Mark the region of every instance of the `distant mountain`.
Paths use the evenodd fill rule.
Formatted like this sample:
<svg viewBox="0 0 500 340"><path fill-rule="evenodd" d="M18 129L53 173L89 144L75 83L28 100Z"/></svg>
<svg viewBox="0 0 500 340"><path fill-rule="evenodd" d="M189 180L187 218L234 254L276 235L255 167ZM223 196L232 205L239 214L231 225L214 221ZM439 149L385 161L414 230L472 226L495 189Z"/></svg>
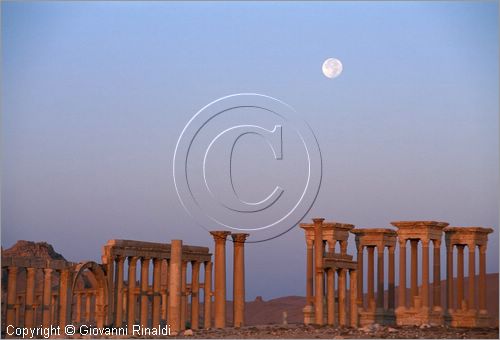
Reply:
<svg viewBox="0 0 500 340"><path fill-rule="evenodd" d="M46 242L36 242L23 240L19 240L11 247L7 249L2 249L2 257L33 257L45 260L60 260L68 262L64 257L64 256L54 250L53 246ZM83 272L83 281L79 281L77 287L94 287L95 279L89 272ZM40 270L36 272L36 280L35 291L40 292L43 290L43 284L44 276L43 271ZM18 276L17 285L18 292L24 292L26 285L26 276L19 272ZM7 272L5 268L2 271L2 294L6 294L7 280ZM58 289L59 284L58 275L52 275L52 283L53 289Z"/></svg>
<svg viewBox="0 0 500 340"><path fill-rule="evenodd" d="M67 261L61 254L57 253L49 243L45 242L36 242L23 240L19 240L11 247L5 250L2 250L2 256L25 257L36 257L42 259L62 260Z"/></svg>

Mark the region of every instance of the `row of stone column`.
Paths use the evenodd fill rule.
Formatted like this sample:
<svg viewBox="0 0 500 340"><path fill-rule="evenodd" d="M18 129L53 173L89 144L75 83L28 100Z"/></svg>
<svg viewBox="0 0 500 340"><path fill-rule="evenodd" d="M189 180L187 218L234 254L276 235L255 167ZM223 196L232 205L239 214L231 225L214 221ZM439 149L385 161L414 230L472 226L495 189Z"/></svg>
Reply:
<svg viewBox="0 0 500 340"><path fill-rule="evenodd" d="M448 223L431 221L402 221L390 223L399 229L397 231L384 228L368 229L350 229L355 236L357 249L357 303L360 324L380 323L391 324L395 322L400 325L441 324L448 321L452 326L473 327L488 326L488 315L486 307L486 257L487 235L493 231L491 228L473 227L448 227ZM333 254L335 239L327 241L330 250L325 254L325 232L336 236L335 226L344 225L336 223L323 223L323 219L313 219L313 224L301 224L306 232L307 252L307 275L306 292L308 306L304 307L305 322L310 322L313 312L318 325L323 323L324 274L323 270L333 262L343 263L350 258L341 247L341 254ZM447 249L447 290L445 309L441 304L441 240L444 231ZM400 248L398 305L395 309L395 252L396 242ZM464 291L464 250L466 246L469 250L469 283L467 300ZM364 263L364 249L367 249L367 293L365 302L363 289ZM409 242L410 252L410 294L407 300L407 246ZM453 275L453 248L457 248L457 278L455 287ZM387 247L388 285L387 304L385 296L385 251ZM475 279L475 257L477 247L479 251L479 278L477 286ZM332 273L328 271L327 293L331 301L332 292L328 292L332 281ZM328 301L327 316L329 325L331 320L332 307ZM479 290L478 309L475 309L476 302L475 289ZM375 250L377 254L377 272L375 280ZM433 261L431 269L430 252L432 246ZM431 287L430 270L433 270L433 281ZM417 254L421 245L421 261ZM421 275L421 286L419 290L419 271ZM314 236L310 233L314 227ZM375 297L375 285L377 293Z"/></svg>
<svg viewBox="0 0 500 340"><path fill-rule="evenodd" d="M325 270L326 274L326 286L324 290L326 295L326 308L322 308L326 314L326 324L330 325L349 326L356 327L358 324L358 312L356 296L357 286L358 281L357 274L357 270L353 269L341 268L337 269L329 268ZM325 316L323 316L323 321L318 321L322 318L321 314L315 321L315 323L321 325L325 323ZM348 300L347 296L347 284L348 274L349 276L349 289L350 295ZM337 299L335 297L335 287L337 287ZM337 309L335 307L335 300L337 300ZM316 308L315 315L317 312Z"/></svg>
<svg viewBox="0 0 500 340"><path fill-rule="evenodd" d="M214 306L214 322L216 328L222 328L226 327L226 242L227 236L231 235L234 247L233 252L233 325L235 327L242 327L245 323L245 275L244 252L244 243L249 234L243 233L234 233L232 234L228 231L214 231L210 232L214 239L215 243L214 261L215 267L214 295L215 297Z"/></svg>
<svg viewBox="0 0 500 340"><path fill-rule="evenodd" d="M187 287L187 271L188 261L182 259L182 240L173 240L171 244L171 255L170 259L139 257L132 256L128 257L128 280L126 289L124 285L124 257L118 255L115 259L116 264L114 297L115 325L121 326L125 317L130 332L136 322L137 293L136 280L137 261L140 261L141 268L139 289L139 324L145 327L158 327L162 318L170 325L172 330L177 332L186 328L188 298L191 294L191 328L199 329L200 310L199 291L202 286L199 281L201 261L191 261L192 270L191 293L189 294ZM204 261L205 281L203 285L204 291L204 327L208 329L211 325L211 293L212 261ZM151 259L153 263L153 273L151 313L149 313L149 271ZM161 288L162 266L162 261L166 261L168 270L163 272L167 279L167 285ZM128 296L123 295L125 290Z"/></svg>
<svg viewBox="0 0 500 340"><path fill-rule="evenodd" d="M30 307L26 302L26 292L17 292L15 302L11 307L14 311L10 315L14 315L13 320L13 325L22 326L24 325L26 317L26 309ZM27 314L29 325L32 315L33 317L32 325L41 325L44 312L43 299L43 293L35 294L34 303L31 305L32 309L32 314L29 310ZM58 300L59 296L58 293L52 293L50 308L45 308L45 311L48 310L50 323L54 323L57 324L58 316ZM7 314L7 304L5 304L5 309L1 310ZM5 328L6 324L2 326Z"/></svg>
<svg viewBox="0 0 500 340"><path fill-rule="evenodd" d="M409 307L414 308L422 306L425 309L432 308L437 311L442 310L441 303L441 274L440 253L441 239L436 239L432 240L433 248L433 292L432 307L429 298L430 281L429 283L429 273L430 269L429 262L429 250L430 241L425 239L414 239L401 238L398 240L400 249L400 272L399 295L399 308L408 308L408 304L406 300L406 292L407 288L406 279L406 254L407 243L410 242L410 294ZM418 259L418 246L420 242L422 253L422 283L420 293L418 286L418 274L419 270Z"/></svg>
<svg viewBox="0 0 500 340"><path fill-rule="evenodd" d="M43 268L44 278L43 284L42 307L42 326L47 327L58 322L59 325L64 326L67 324L70 311L68 307L69 291L71 283L70 278L71 274L69 269L64 269L58 270L59 274L59 289L58 300L53 301L52 288L52 274L54 270L50 268ZM34 307L35 287L35 279L38 268L27 267L26 269L26 286L24 316L24 327L30 328L35 326L35 311ZM17 325L18 321L16 313L17 279L19 267L10 265L7 269L8 274L7 283L7 300L6 325ZM57 303L57 314L53 307L53 303ZM56 313L58 316L58 320L54 320Z"/></svg>
<svg viewBox="0 0 500 340"><path fill-rule="evenodd" d="M477 247L479 251L479 270L478 297L479 295L478 303L479 311L486 314L486 291L485 287L486 279L486 245L476 246L477 245L452 244L447 246L447 261L448 265L447 276L451 278L447 280L448 292L446 299L446 306L448 310L452 311L456 309L474 309L475 303L475 295L476 287L475 276L470 275L470 273L475 273L475 254ZM465 294L464 287L464 253L466 246L468 249L468 270L469 274L468 281L468 295L467 299L464 298ZM453 274L453 251L455 247L457 251L457 270L456 299L454 299L454 287L452 278Z"/></svg>
<svg viewBox="0 0 500 340"><path fill-rule="evenodd" d="M489 317L487 309L486 284L486 255L488 234L494 231L490 228L474 227L461 228L455 227L444 228L447 254L447 289L446 304L447 316L452 326L483 327L488 326ZM468 296L465 300L464 283L464 255L465 247L468 247L468 272L469 276L468 281ZM455 247L457 250L457 266L456 299L454 302L453 267L453 251ZM476 249L478 249L479 255L479 273L478 284L476 285L475 275L476 269ZM477 309L475 295L477 289L478 291Z"/></svg>
<svg viewBox="0 0 500 340"><path fill-rule="evenodd" d="M96 296L95 292L89 290L85 291L79 292L74 292L73 294L75 298L75 313L73 319L77 324L83 321L88 322L95 320L96 315L97 314L93 313L92 305L96 306ZM84 313L82 316L82 309L84 309Z"/></svg>
<svg viewBox="0 0 500 340"><path fill-rule="evenodd" d="M347 326L345 325L357 326L358 314L356 296L357 298L357 271L355 265L351 268L337 267L327 267L324 263L326 244L328 244L328 254L333 256L335 253L335 246L338 241L340 245L340 250L339 259L346 263L355 264L347 254L347 237L337 240L334 234L325 241L323 230L323 223L324 219L316 217L313 221L313 237L307 232L306 225L302 226L306 231L307 263L306 297L307 305L303 310L306 324L313 323L320 325L325 324ZM349 284L350 296L347 300L347 275L349 275ZM335 308L335 287L337 287L337 291L338 309Z"/></svg>
<svg viewBox="0 0 500 340"><path fill-rule="evenodd" d="M359 273L358 294L358 304L361 309L379 312L394 311L395 281L395 248L392 246L358 246L358 269ZM384 252L385 247L388 249L388 295L387 308L385 302L384 287L385 283ZM367 301L365 305L363 290L364 266L363 252L367 248ZM377 253L377 268L376 283L377 289L375 298L375 249Z"/></svg>
<svg viewBox="0 0 500 340"><path fill-rule="evenodd" d="M492 229L477 227L448 227L446 222L423 221L405 221L391 223L398 228L397 232L390 229L354 229L358 253L358 265L360 281L358 288L358 305L361 311L360 324L377 323L393 323L394 316L399 325L432 324L442 324L446 321L453 326L471 327L488 325L486 306L486 261L485 257L487 238ZM444 310L441 303L441 240L443 231L447 242L447 264L446 305ZM399 286L398 307L394 311L394 246L397 240L399 244L400 259L399 264ZM479 282L479 314L475 309L475 248L479 248L480 259ZM389 257L388 308L385 310L384 297L384 247L388 248ZM363 251L366 247L368 254L368 287L367 292L368 306L365 306L363 299ZM464 299L464 247L469 249L469 278L468 299ZM454 301L453 254L453 247L457 247L457 288L456 301ZM410 289L409 302L407 298L407 246L409 242L410 248ZM375 301L374 294L374 254L376 248L378 256L377 275L377 296ZM432 265L433 275L432 287L430 280L430 252L432 241L433 261ZM421 249L421 265L419 265L419 244ZM419 290L419 271L421 275L421 286Z"/></svg>

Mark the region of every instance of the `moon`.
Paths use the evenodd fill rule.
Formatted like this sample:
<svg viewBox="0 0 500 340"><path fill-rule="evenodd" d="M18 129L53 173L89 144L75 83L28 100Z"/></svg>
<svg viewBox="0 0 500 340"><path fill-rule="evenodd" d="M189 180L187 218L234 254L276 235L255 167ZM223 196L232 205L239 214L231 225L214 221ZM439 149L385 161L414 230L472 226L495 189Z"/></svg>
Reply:
<svg viewBox="0 0 500 340"><path fill-rule="evenodd" d="M322 71L324 75L328 78L335 78L339 76L342 72L343 68L341 61L335 58L329 58L324 61L324 62L322 66Z"/></svg>

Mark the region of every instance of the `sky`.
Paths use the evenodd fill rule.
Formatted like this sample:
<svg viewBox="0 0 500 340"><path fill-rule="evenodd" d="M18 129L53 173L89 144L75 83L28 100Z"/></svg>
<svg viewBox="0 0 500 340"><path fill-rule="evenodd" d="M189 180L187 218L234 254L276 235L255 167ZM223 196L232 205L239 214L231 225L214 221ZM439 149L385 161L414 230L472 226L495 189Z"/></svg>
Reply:
<svg viewBox="0 0 500 340"><path fill-rule="evenodd" d="M213 240L183 208L176 194L172 172L174 150L182 130L191 117L207 104L223 96L242 92L263 93L288 103L309 124L321 148L323 175L318 197L303 221L318 216L367 228L390 227L390 220L439 220L454 226L484 226L495 228L489 239L487 272L498 272L498 157L499 95L498 2L424 2L287 2L186 3L164 2L2 2L2 130L1 244L5 249L19 240L47 241L70 261L100 260L101 248L109 239L128 239L159 242L181 239L187 244L209 246L213 252ZM249 301L259 295L266 299L289 295L305 295L305 244L303 231L297 227L275 240L246 245L246 294ZM236 159L238 192L252 200L269 191L274 179L262 169L274 169L263 142L252 135L240 141L244 155ZM321 73L322 62L331 56L342 60L344 70L338 78L328 79ZM232 264L232 244L228 243L228 269ZM355 253L352 236L348 252ZM228 279L228 295L233 285Z"/></svg>

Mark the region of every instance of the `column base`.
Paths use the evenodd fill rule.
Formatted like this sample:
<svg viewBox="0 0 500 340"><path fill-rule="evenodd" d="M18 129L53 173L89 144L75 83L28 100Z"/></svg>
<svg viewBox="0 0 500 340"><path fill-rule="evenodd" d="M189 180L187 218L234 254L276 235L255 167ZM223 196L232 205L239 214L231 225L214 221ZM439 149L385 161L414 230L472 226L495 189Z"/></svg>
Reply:
<svg viewBox="0 0 500 340"><path fill-rule="evenodd" d="M369 310L359 309L358 315L359 321L359 326L361 327L374 324L376 323L382 325L391 325L395 324L395 315L394 310L384 310L378 309L370 311Z"/></svg>
<svg viewBox="0 0 500 340"><path fill-rule="evenodd" d="M423 324L427 324L433 326L439 326L444 324L444 320L443 313L442 309L432 309L428 307L413 308L398 307L395 312L396 318L396 324L399 326L418 326Z"/></svg>
<svg viewBox="0 0 500 340"><path fill-rule="evenodd" d="M450 311L450 314L447 319L448 323L452 327L475 328L488 327L490 326L490 318L488 314L482 313L478 313L474 308L469 310L456 310Z"/></svg>
<svg viewBox="0 0 500 340"><path fill-rule="evenodd" d="M303 311L304 319L304 324L307 325L311 324L315 324L315 318L314 307L310 305L306 305L302 310Z"/></svg>

